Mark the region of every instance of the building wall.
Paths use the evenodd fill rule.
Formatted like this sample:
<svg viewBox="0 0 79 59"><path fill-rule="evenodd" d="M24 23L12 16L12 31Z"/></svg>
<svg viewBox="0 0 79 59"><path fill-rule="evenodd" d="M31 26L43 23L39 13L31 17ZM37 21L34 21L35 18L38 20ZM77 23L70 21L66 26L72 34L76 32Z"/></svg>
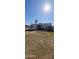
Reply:
<svg viewBox="0 0 79 59"><path fill-rule="evenodd" d="M32 30L36 30L37 29L37 25L35 24L33 24L29 26L29 29Z"/></svg>
<svg viewBox="0 0 79 59"><path fill-rule="evenodd" d="M51 23L41 23L39 24L32 24L29 26L29 30L40 30L49 31L53 31L54 29Z"/></svg>

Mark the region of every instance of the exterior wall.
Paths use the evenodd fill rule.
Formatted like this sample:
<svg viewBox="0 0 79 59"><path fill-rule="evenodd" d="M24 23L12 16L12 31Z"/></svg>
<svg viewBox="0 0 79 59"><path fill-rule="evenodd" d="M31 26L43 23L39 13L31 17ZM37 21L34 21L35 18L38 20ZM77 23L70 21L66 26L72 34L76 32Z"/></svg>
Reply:
<svg viewBox="0 0 79 59"><path fill-rule="evenodd" d="M29 30L40 30L49 31L53 31L54 29L51 23L40 23L38 24L32 24L29 26Z"/></svg>
<svg viewBox="0 0 79 59"><path fill-rule="evenodd" d="M29 30L36 30L37 29L37 25L35 24L33 24L29 26Z"/></svg>
<svg viewBox="0 0 79 59"><path fill-rule="evenodd" d="M49 27L53 25L50 23L42 23L44 24L40 24L42 29L44 30L48 30L48 26Z"/></svg>
<svg viewBox="0 0 79 59"><path fill-rule="evenodd" d="M25 30L28 30L29 28L29 26L25 25Z"/></svg>

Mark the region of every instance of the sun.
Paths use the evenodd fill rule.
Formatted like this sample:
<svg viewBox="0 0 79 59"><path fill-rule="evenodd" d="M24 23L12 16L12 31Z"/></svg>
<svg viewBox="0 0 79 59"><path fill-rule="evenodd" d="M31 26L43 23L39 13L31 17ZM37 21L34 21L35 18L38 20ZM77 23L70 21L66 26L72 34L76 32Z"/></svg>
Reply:
<svg viewBox="0 0 79 59"><path fill-rule="evenodd" d="M50 11L50 6L51 8L50 4L45 4L43 8L44 12L46 12Z"/></svg>

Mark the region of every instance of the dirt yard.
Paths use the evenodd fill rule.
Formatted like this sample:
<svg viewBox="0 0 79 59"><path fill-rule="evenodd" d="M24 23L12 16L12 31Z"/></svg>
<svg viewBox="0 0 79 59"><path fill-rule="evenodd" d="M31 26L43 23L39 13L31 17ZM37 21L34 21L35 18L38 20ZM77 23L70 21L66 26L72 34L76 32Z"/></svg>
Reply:
<svg viewBox="0 0 79 59"><path fill-rule="evenodd" d="M25 34L25 59L54 59L54 33L52 32L48 32L34 31L26 31Z"/></svg>

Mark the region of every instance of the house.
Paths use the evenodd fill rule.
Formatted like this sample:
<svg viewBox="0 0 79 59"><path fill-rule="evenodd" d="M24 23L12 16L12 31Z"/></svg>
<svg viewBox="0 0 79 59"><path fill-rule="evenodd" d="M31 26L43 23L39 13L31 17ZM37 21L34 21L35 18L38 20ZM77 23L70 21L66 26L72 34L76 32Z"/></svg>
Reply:
<svg viewBox="0 0 79 59"><path fill-rule="evenodd" d="M41 27L41 30L48 31L53 31L54 29L54 28L51 23L40 23Z"/></svg>
<svg viewBox="0 0 79 59"><path fill-rule="evenodd" d="M29 30L29 25L25 25L25 30Z"/></svg>
<svg viewBox="0 0 79 59"><path fill-rule="evenodd" d="M38 24L33 24L29 25L29 30L36 30L49 31L54 31L54 28L51 23L40 23Z"/></svg>
<svg viewBox="0 0 79 59"><path fill-rule="evenodd" d="M32 24L30 25L29 26L29 30L37 30L37 24Z"/></svg>

